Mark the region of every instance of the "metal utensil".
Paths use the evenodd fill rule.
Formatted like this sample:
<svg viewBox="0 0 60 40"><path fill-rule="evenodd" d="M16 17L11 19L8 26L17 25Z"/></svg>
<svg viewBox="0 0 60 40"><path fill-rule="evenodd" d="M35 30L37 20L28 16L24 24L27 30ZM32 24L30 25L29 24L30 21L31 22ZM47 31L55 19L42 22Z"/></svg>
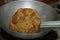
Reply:
<svg viewBox="0 0 60 40"><path fill-rule="evenodd" d="M53 24L53 25L60 24L60 23L57 22L57 23L55 22L56 24L54 24L54 22L53 21L55 21L57 19L56 17L57 17L57 12L54 10L55 9L46 4L41 2L38 2L38 1L14 1L4 5L4 6L1 7L1 10L0 10L1 12L0 12L0 16L1 16L0 22L1 21L1 24L2 26L1 27L8 33L16 37L19 37L19 38L32 39L32 38L36 38L39 37L44 34L42 34L52 29L45 30L43 32L39 32L39 33L32 33L32 34L27 34L27 33L19 33L19 32L14 32L14 31L12 31L9 29L10 26L9 26L10 25L10 20L12 16L15 14L15 13L19 8L31 8L37 10L38 11L41 18L41 22L42 22L41 27L44 27L45 26L46 27L47 24L49 28L49 25L52 25ZM52 21L50 22L50 21ZM53 23L52 22L53 22ZM51 23L52 23L52 24ZM60 26L60 25L59 26Z"/></svg>

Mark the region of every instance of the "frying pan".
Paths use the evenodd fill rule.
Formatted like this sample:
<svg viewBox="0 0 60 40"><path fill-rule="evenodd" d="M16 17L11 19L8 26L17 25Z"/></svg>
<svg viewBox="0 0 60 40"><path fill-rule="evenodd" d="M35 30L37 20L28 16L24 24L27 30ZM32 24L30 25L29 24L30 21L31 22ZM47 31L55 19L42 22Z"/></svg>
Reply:
<svg viewBox="0 0 60 40"><path fill-rule="evenodd" d="M24 38L24 39L33 39L33 38L36 38L39 37L44 34L43 33L47 32L47 31L51 29L48 29L48 30L43 30L42 32L38 32L38 33L27 34L27 33L19 33L19 32L14 32L14 31L12 31L9 29L10 26L9 25L10 24L10 19L19 8L31 8L37 10L40 16L42 24L41 24L41 27L44 27L45 25L49 24L49 21L51 26L51 22L50 21L54 21L54 22L52 22L54 24L54 22L57 23L57 22L55 22L55 20L58 19L56 18L57 17L57 12L54 10L55 9L46 4L41 2L38 2L38 1L14 1L4 5L0 8L1 9L0 11L2 12L0 12L0 16L1 16L0 23L1 23L1 28L11 35L19 38ZM59 24L59 23L58 24ZM55 25L56 25L56 24Z"/></svg>

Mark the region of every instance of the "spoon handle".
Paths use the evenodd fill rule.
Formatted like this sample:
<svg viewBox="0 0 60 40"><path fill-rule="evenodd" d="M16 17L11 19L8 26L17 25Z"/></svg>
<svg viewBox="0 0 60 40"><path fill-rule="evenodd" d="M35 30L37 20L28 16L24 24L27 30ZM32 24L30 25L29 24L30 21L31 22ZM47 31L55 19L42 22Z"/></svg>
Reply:
<svg viewBox="0 0 60 40"><path fill-rule="evenodd" d="M42 22L40 27L42 28L47 27L60 27L60 21L48 21L46 22Z"/></svg>

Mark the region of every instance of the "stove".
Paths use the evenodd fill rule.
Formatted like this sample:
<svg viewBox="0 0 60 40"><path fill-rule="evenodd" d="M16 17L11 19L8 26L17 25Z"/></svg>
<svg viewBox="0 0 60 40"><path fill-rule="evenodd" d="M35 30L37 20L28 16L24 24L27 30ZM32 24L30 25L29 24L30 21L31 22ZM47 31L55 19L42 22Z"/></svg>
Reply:
<svg viewBox="0 0 60 40"><path fill-rule="evenodd" d="M56 40L58 37L57 32L53 30L51 30L47 33L41 37L33 39L25 39L14 37L11 35L10 35L7 33L2 29L0 29L0 40Z"/></svg>

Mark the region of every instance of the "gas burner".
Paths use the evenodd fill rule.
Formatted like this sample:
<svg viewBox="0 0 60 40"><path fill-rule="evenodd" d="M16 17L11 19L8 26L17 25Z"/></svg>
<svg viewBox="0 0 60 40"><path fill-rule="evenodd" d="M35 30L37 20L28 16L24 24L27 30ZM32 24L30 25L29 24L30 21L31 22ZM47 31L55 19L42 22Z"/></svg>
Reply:
<svg viewBox="0 0 60 40"><path fill-rule="evenodd" d="M52 30L47 33L41 37L33 39L25 39L14 37L5 32L2 28L0 32L0 37L1 39L0 40L56 40L58 37L57 33L55 32L57 31Z"/></svg>

